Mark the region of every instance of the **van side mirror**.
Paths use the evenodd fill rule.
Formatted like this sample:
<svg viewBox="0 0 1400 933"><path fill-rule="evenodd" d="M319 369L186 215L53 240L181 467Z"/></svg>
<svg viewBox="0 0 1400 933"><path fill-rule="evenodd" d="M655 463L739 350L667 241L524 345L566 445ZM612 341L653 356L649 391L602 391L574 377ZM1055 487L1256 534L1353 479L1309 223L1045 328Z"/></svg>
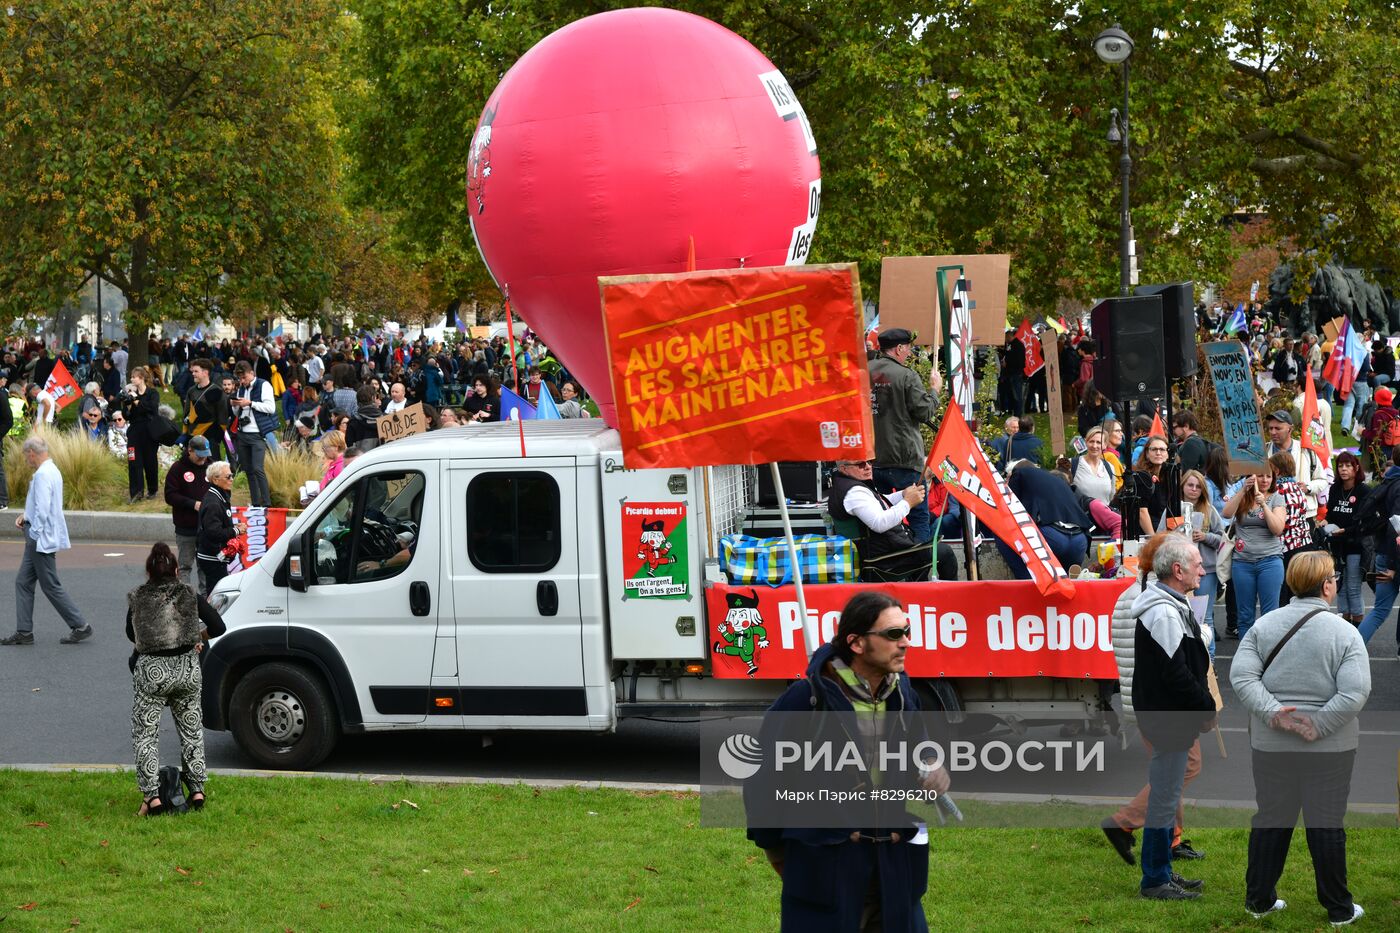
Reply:
<svg viewBox="0 0 1400 933"><path fill-rule="evenodd" d="M287 578L289 587L296 592L306 592L309 586L310 576L314 569L313 558L313 543L314 529L309 529L301 535L293 549L289 549Z"/></svg>

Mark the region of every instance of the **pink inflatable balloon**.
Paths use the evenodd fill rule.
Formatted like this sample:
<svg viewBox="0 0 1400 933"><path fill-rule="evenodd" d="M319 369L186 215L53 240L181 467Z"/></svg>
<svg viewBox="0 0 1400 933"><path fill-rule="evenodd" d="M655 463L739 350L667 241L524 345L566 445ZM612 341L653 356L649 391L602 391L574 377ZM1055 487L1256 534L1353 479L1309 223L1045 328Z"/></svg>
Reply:
<svg viewBox="0 0 1400 933"><path fill-rule="evenodd" d="M810 126L788 83L768 59L741 37L707 19L665 8L619 10L578 20L540 41L509 70L488 100L471 144L468 193L472 230L486 265L512 305L593 394L609 424L616 424L596 279L600 276L685 271L692 237L697 269L799 264L808 256L820 205L820 170Z"/></svg>

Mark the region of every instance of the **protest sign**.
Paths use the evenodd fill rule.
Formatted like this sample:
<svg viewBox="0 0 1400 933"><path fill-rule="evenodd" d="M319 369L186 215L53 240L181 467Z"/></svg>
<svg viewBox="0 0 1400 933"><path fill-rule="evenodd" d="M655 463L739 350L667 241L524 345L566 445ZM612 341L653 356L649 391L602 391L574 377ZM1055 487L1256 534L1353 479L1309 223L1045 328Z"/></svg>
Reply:
<svg viewBox="0 0 1400 933"><path fill-rule="evenodd" d="M1223 445L1230 460L1230 471L1236 475L1261 472L1267 469L1261 422L1250 363L1243 347L1237 340L1202 344L1211 374L1220 413Z"/></svg>
<svg viewBox="0 0 1400 933"><path fill-rule="evenodd" d="M424 432L428 429L427 420L421 403L416 403L399 411L379 417L376 422L380 442L384 443L401 438Z"/></svg>
<svg viewBox="0 0 1400 933"><path fill-rule="evenodd" d="M285 508L268 508L248 506L232 506L232 520L246 525L246 531L231 542L233 554L229 560L228 573L236 573L257 563L285 531L289 523L289 510Z"/></svg>
<svg viewBox="0 0 1400 933"><path fill-rule="evenodd" d="M917 333L916 344L942 349L943 337L937 290L937 273L940 268L960 266L975 304L971 309L973 343L977 345L1000 345L1003 341L1006 319L1010 255L963 255L951 256L885 257L882 262L880 304L881 329L903 328Z"/></svg>
<svg viewBox="0 0 1400 933"><path fill-rule="evenodd" d="M678 274L600 277L599 284L624 461L628 468L759 463L792 460L866 459L873 456L873 430L859 286L854 264L710 271Z"/></svg>
<svg viewBox="0 0 1400 933"><path fill-rule="evenodd" d="M57 360L42 390L49 394L55 401L55 411L61 411L68 405L78 400L81 396L82 392L76 381L69 372L62 360Z"/></svg>
<svg viewBox="0 0 1400 933"><path fill-rule="evenodd" d="M1058 341L1056 331L1048 327L1041 335L1043 354L1046 365L1046 380L1048 396L1051 443L1052 453L1063 456L1066 452L1064 412Z"/></svg>
<svg viewBox="0 0 1400 933"><path fill-rule="evenodd" d="M808 625L818 627L821 641L830 642L844 606L854 594L874 589L891 594L905 607L911 632L905 670L911 677L1057 677L1116 680L1119 675L1113 652L1111 622L1116 599L1131 583L1131 577L1114 580L1078 582L1073 596L1042 594L1033 581L995 581L877 584L834 584L809 588ZM793 679L803 677L808 660L802 646L803 618L792 586L748 588L721 584L705 588L710 642L719 646L711 659L715 678Z"/></svg>
<svg viewBox="0 0 1400 933"><path fill-rule="evenodd" d="M1337 339L1342 325L1346 318L1344 317L1338 317L1324 323L1322 327L1325 342L1334 343Z"/></svg>

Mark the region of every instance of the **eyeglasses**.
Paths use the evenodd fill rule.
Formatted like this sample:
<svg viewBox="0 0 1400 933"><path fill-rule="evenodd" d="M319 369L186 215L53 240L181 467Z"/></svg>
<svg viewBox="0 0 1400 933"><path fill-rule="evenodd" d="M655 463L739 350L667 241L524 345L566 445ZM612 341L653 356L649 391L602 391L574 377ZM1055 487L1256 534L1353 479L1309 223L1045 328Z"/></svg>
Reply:
<svg viewBox="0 0 1400 933"><path fill-rule="evenodd" d="M1148 450L1149 453L1166 453L1168 449L1165 447L1158 446L1156 447L1149 447Z"/></svg>
<svg viewBox="0 0 1400 933"><path fill-rule="evenodd" d="M861 461L844 461L844 464L848 466L860 468L867 467L873 467L873 461L869 460L863 460Z"/></svg>
<svg viewBox="0 0 1400 933"><path fill-rule="evenodd" d="M912 636L912 625L907 625L904 627L883 629L866 633L867 635L881 637L892 642L897 642L904 638Z"/></svg>

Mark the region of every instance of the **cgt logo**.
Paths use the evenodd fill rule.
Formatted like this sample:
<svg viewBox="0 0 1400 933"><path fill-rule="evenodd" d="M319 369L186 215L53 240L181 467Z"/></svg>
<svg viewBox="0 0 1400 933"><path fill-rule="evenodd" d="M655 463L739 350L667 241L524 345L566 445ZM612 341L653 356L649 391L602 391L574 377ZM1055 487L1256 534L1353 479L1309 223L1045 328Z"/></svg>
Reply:
<svg viewBox="0 0 1400 933"><path fill-rule="evenodd" d="M732 779L741 781L749 779L758 772L762 759L761 746L754 737L746 733L737 733L724 740L717 752L718 762L723 773Z"/></svg>

